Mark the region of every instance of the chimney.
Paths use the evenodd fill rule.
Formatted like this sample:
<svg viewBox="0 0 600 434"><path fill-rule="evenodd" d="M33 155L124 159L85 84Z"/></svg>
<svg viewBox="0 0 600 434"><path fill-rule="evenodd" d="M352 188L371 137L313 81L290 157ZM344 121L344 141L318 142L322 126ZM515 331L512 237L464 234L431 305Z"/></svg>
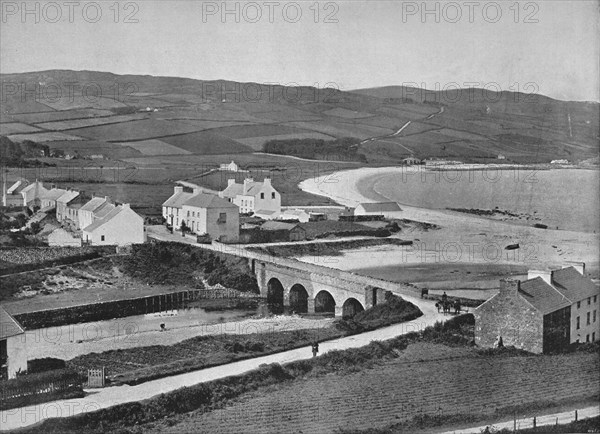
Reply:
<svg viewBox="0 0 600 434"><path fill-rule="evenodd" d="M271 186L271 179L269 178L264 178L263 184L266 186Z"/></svg>
<svg viewBox="0 0 600 434"><path fill-rule="evenodd" d="M235 184L235 179L231 178L229 179L228 180L228 187L234 184Z"/></svg>
<svg viewBox="0 0 600 434"><path fill-rule="evenodd" d="M503 294L516 294L520 289L520 280L508 279L501 279L500 282L500 293Z"/></svg>
<svg viewBox="0 0 600 434"><path fill-rule="evenodd" d="M175 186L174 189L174 194L181 193L183 192L183 186Z"/></svg>
<svg viewBox="0 0 600 434"><path fill-rule="evenodd" d="M553 270L546 269L548 270L529 270L528 273L528 280L534 279L538 277L540 277L547 283L551 285L552 285L552 280Z"/></svg>
<svg viewBox="0 0 600 434"><path fill-rule="evenodd" d="M585 263L583 262L571 261L567 261L563 267L564 268L572 267L576 269L581 275L585 276Z"/></svg>
<svg viewBox="0 0 600 434"><path fill-rule="evenodd" d="M123 203L122 205L122 209L130 209L130 205L128 202L127 204Z"/></svg>
<svg viewBox="0 0 600 434"><path fill-rule="evenodd" d="M248 191L250 183L251 183L254 181L253 178L247 178L244 180L243 189L243 194L246 194Z"/></svg>

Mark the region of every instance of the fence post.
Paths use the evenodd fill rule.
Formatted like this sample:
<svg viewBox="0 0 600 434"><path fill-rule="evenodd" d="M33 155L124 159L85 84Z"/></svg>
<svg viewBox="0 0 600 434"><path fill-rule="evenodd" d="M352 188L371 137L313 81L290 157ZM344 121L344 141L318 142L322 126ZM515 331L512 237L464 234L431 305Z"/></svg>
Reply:
<svg viewBox="0 0 600 434"><path fill-rule="evenodd" d="M578 421L578 410L575 410L575 421Z"/></svg>
<svg viewBox="0 0 600 434"><path fill-rule="evenodd" d="M533 428L536 428L536 418L534 415L533 420Z"/></svg>

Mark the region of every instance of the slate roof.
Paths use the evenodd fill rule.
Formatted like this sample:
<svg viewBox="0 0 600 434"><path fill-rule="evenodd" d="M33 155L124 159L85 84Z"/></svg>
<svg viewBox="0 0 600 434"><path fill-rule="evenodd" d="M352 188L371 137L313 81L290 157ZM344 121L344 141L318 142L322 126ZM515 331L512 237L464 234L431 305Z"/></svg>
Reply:
<svg viewBox="0 0 600 434"><path fill-rule="evenodd" d="M24 333L24 330L18 322L0 306L0 339L3 340L13 336L19 335Z"/></svg>
<svg viewBox="0 0 600 434"><path fill-rule="evenodd" d="M93 197L93 198L83 205L80 209L80 211L89 211L93 212L107 201L106 198L102 197Z"/></svg>
<svg viewBox="0 0 600 434"><path fill-rule="evenodd" d="M238 195L242 195L243 193L243 184L236 183L232 183L234 184L229 185L226 189L221 192L222 196L225 197L230 198L234 198Z"/></svg>
<svg viewBox="0 0 600 434"><path fill-rule="evenodd" d="M108 201L107 201L95 210L93 213L95 217L101 219L103 218L116 208L116 206L110 202Z"/></svg>
<svg viewBox="0 0 600 434"><path fill-rule="evenodd" d="M237 209L238 207L234 204L226 200L215 195L204 193L199 193L186 200L183 205L192 207L205 208L226 208Z"/></svg>
<svg viewBox="0 0 600 434"><path fill-rule="evenodd" d="M57 202L66 203L67 203L79 196L80 193L77 191L70 190L72 191L67 191L58 198L57 197Z"/></svg>
<svg viewBox="0 0 600 434"><path fill-rule="evenodd" d="M224 190L221 192L224 197L234 198L238 195L243 195L254 196L259 193L265 183L261 182L254 181L247 183L248 188L246 193L244 193L244 184L238 183L234 183L230 185Z"/></svg>
<svg viewBox="0 0 600 434"><path fill-rule="evenodd" d="M600 288L596 285L588 278L579 273L574 267L568 267L553 272L552 277L553 286L564 296L568 298L573 303L586 299L600 293Z"/></svg>
<svg viewBox="0 0 600 434"><path fill-rule="evenodd" d="M379 202L377 203L364 203L358 204L367 212L379 212L384 211L388 212L393 211L401 211L401 209L398 204L399 203L393 202Z"/></svg>
<svg viewBox="0 0 600 434"><path fill-rule="evenodd" d="M84 228L83 231L88 232L92 232L98 228L102 226L111 220L123 210L123 207L119 206L120 207L115 207L107 214L102 218L97 219L91 224Z"/></svg>
<svg viewBox="0 0 600 434"><path fill-rule="evenodd" d="M545 282L540 276L536 278L521 282L519 294L522 296L540 312L545 315L571 305L571 301L564 296L552 286Z"/></svg>
<svg viewBox="0 0 600 434"><path fill-rule="evenodd" d="M56 200L60 198L63 194L67 192L67 190L54 188L54 189L49 190L45 193L43 195L41 198L47 200Z"/></svg>
<svg viewBox="0 0 600 434"><path fill-rule="evenodd" d="M185 203L189 199L194 196L194 193L184 192L175 193L164 202L162 206L164 207L181 208Z"/></svg>

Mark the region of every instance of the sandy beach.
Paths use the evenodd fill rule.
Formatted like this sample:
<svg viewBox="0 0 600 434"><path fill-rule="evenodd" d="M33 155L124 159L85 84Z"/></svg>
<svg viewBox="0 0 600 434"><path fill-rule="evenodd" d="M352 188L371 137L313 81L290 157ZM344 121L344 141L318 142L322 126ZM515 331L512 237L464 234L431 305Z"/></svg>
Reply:
<svg viewBox="0 0 600 434"><path fill-rule="evenodd" d="M402 238L415 241L413 246L370 250L366 256L365 251L347 252L344 256L338 257L332 267L347 269L387 266L415 265L429 263L462 264L504 264L525 266L529 268L540 268L561 266L570 261L585 262L588 271L597 271L599 263L599 234L564 230L541 229L472 215L444 210L433 210L400 204L402 211L388 213L388 217L413 220L438 225L440 229L399 234ZM364 168L337 172L331 175L308 179L298 184L301 189L311 193L328 197L345 206L353 207L362 202L390 201L390 199L376 192L374 188L380 178L394 174L398 175L405 172L406 168L392 167L388 168ZM518 243L520 247L516 250L505 250L506 246Z"/></svg>

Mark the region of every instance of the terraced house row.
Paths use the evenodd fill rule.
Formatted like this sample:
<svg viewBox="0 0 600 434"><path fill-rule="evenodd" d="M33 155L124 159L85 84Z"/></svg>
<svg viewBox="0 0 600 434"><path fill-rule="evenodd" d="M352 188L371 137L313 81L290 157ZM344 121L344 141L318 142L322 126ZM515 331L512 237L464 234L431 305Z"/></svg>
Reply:
<svg viewBox="0 0 600 434"><path fill-rule="evenodd" d="M88 196L83 192L71 189L62 189L52 185L48 188L41 182L37 181L30 183L22 179L17 189L22 201L19 206L24 206L34 209L39 209L37 213L43 216L55 212L56 220L63 226L49 235L49 244L53 246L76 246L84 243L92 245L126 245L142 243L146 240L144 224L144 219L131 209L130 205L114 203L111 198Z"/></svg>

